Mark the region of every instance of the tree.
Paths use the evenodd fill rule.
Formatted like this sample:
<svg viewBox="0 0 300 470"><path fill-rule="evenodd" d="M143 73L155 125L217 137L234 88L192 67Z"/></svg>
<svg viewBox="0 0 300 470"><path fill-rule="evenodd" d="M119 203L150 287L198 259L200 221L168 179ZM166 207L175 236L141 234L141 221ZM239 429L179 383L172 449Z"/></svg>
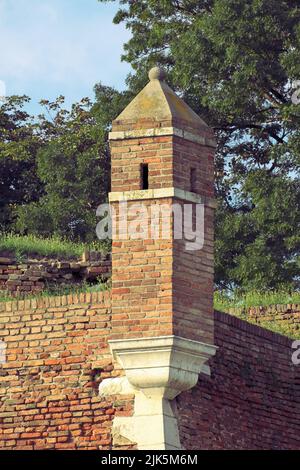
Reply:
<svg viewBox="0 0 300 470"><path fill-rule="evenodd" d="M0 232L11 229L16 217L16 209L19 204L24 203L28 203L38 200L43 192L43 186L36 173L36 156L37 152L41 146L41 142L36 132L36 128L31 117L23 109L25 104L29 102L28 96L11 96L2 101L0 107Z"/></svg>
<svg viewBox="0 0 300 470"><path fill-rule="evenodd" d="M216 191L219 202L217 215L216 266L216 283L220 288L238 287L243 290L251 289L274 288L280 285L297 287L299 280L300 223L299 206L300 195L299 178L300 152L300 105L293 101L293 81L300 79L300 8L298 0L184 0L121 0L123 7L114 18L116 23L125 22L133 36L125 46L123 59L129 61L136 72L127 81L134 91L146 82L146 70L156 63L164 65L168 73L168 80L184 98L215 130L218 141L216 161Z"/></svg>
<svg viewBox="0 0 300 470"><path fill-rule="evenodd" d="M107 136L111 120L119 111L118 106L123 106L122 99L127 94L122 94L111 88L98 84L95 88L97 102L93 103L88 99L84 99L79 103L73 105L71 111L63 109L64 99L61 95L54 103L43 99L42 104L46 107L47 114L39 116L39 132L44 144L37 155L37 173L44 186L44 195L37 201L30 204L24 204L18 208L18 220L16 225L19 232L24 233L32 233L46 236L50 234L54 234L71 239L90 242L96 239L96 210L99 204L106 201L110 183L110 160Z"/></svg>

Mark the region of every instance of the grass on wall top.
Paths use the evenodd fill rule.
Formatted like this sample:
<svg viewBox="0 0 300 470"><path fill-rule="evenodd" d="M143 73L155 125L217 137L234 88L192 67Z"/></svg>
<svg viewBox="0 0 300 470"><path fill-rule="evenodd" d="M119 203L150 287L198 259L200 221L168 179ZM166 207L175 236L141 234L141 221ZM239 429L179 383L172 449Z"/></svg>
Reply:
<svg viewBox="0 0 300 470"><path fill-rule="evenodd" d="M79 286L72 286L66 287L58 286L55 288L47 289L37 294L31 294L24 296L20 295L19 297L12 296L9 292L0 291L0 302L5 302L28 299L34 299L48 297L53 297L74 294L97 292L105 291L110 289L110 282L103 282L99 281L96 285L91 285L84 283Z"/></svg>
<svg viewBox="0 0 300 470"><path fill-rule="evenodd" d="M300 304L300 292L289 293L277 291L279 292L266 292L262 293L254 292L249 293L243 296L237 296L229 298L222 293L218 292L215 293L214 306L216 310L227 312L235 307L236 311L230 313L245 321L255 324L258 323L246 313L250 307L261 306L295 304ZM90 287L87 283L80 286L71 286L66 288L60 287L53 289L44 291L37 295L26 296L26 299L57 296L109 290L111 282L103 283L99 282L99 283ZM299 339L299 330L297 330L297 326L284 321L277 321L275 318L271 321L260 321L259 326L279 334L292 338ZM0 302L16 300L16 298L7 293L0 291Z"/></svg>
<svg viewBox="0 0 300 470"><path fill-rule="evenodd" d="M223 292L215 292L214 299L214 306L216 310L224 311L226 312L232 308L246 310L252 307L262 307L274 305L300 304L300 291L290 292L283 290L276 291L253 291L243 294L236 293L231 295L229 295Z"/></svg>
<svg viewBox="0 0 300 470"><path fill-rule="evenodd" d="M91 244L78 243L63 239L54 236L47 238L43 238L32 235L21 236L14 234L0 234L0 252L9 252L14 254L17 259L27 255L37 255L47 257L62 257L65 259L80 258L83 252L88 249L96 251L106 252L107 249L104 243L98 242Z"/></svg>
<svg viewBox="0 0 300 470"><path fill-rule="evenodd" d="M265 320L262 316L259 322L249 314L249 309L252 307L265 307L277 305L300 304L300 292L274 291L270 291L260 292L254 291L243 295L236 294L230 296L221 292L215 292L214 301L214 305L215 309L221 311L229 313L245 321L282 335L295 339L299 339L299 326L298 324L275 318L270 320Z"/></svg>

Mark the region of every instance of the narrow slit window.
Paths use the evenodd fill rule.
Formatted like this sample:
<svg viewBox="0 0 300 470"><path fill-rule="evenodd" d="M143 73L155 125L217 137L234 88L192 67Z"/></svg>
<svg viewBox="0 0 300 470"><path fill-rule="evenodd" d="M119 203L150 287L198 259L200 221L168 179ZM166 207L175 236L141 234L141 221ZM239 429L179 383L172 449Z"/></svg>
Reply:
<svg viewBox="0 0 300 470"><path fill-rule="evenodd" d="M141 189L144 190L145 190L149 189L149 169L148 164L142 164L141 167Z"/></svg>
<svg viewBox="0 0 300 470"><path fill-rule="evenodd" d="M190 173L190 188L191 192L196 192L196 185L197 179L196 170L195 168L191 168Z"/></svg>

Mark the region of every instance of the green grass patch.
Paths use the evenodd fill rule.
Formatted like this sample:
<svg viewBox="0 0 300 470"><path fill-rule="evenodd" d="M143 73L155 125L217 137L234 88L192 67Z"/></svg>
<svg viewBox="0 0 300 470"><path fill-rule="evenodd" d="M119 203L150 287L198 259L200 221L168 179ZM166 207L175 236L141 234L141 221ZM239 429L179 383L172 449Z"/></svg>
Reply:
<svg viewBox="0 0 300 470"><path fill-rule="evenodd" d="M279 322L277 321L263 321L258 324L258 326L259 326L266 329L293 339L299 339L299 330L297 330L290 325L284 321Z"/></svg>
<svg viewBox="0 0 300 470"><path fill-rule="evenodd" d="M291 338L299 339L299 331L289 324L283 321L273 320L275 321L262 321L258 323L246 313L250 307L292 304L300 304L300 292L289 293L277 291L279 292L252 292L242 295L238 294L232 295L225 294L224 292L215 292L214 299L214 308L224 312L228 312L241 319L250 323L258 325L264 328ZM110 281L104 283L99 279L98 283L94 285L84 283L79 286L72 286L64 287L58 286L43 291L36 295L32 295L13 297L8 292L0 291L0 302L18 300L59 296L71 294L75 294L105 291L110 289L111 285Z"/></svg>
<svg viewBox="0 0 300 470"><path fill-rule="evenodd" d="M214 295L214 305L215 309L220 310L227 311L231 308L236 308L246 310L252 307L276 305L295 304L300 303L300 291L296 292L276 291L262 291L264 292L255 291L243 294L233 293L232 295L222 292L216 291Z"/></svg>
<svg viewBox="0 0 300 470"><path fill-rule="evenodd" d="M15 255L18 260L22 261L22 258L28 255L37 255L47 257L53 257L55 258L60 257L66 259L80 258L84 250L92 250L106 253L109 249L107 243L97 242L90 244L78 243L62 239L58 237L43 238L32 235L22 236L14 234L0 234L0 252L9 252Z"/></svg>
<svg viewBox="0 0 300 470"><path fill-rule="evenodd" d="M274 318L274 320L262 320L258 322L247 313L251 307L267 307L273 305L300 304L300 292L272 291L261 292L255 291L244 294L240 294L236 293L231 295L223 292L215 292L214 297L214 308L217 310L229 313L249 323L257 325L261 327L288 337L298 339L299 337L299 330L296 329L296 325L290 324L284 321L278 320Z"/></svg>
<svg viewBox="0 0 300 470"><path fill-rule="evenodd" d="M0 291L0 302L4 302L8 301L15 300L17 299L13 299L13 298L8 292L4 291Z"/></svg>

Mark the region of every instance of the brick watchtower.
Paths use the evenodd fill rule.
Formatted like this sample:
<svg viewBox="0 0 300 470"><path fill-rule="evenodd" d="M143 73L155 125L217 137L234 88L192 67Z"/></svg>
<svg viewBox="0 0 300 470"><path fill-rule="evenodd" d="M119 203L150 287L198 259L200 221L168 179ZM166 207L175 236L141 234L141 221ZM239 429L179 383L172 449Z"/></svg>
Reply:
<svg viewBox="0 0 300 470"><path fill-rule="evenodd" d="M209 372L205 362L215 351L213 344L213 240L214 192L213 181L215 141L211 129L165 84L163 71L155 66L149 74L150 81L114 122L110 138L112 161L112 191L109 198L113 213L112 281L112 331L110 345L115 358L124 369L130 385L136 388L136 411L131 439L137 438L139 448L156 449L180 448L175 416L171 410L169 400L173 400L179 393L195 385L200 371ZM155 432L141 438L141 429L147 423L148 428L152 426Z"/></svg>

